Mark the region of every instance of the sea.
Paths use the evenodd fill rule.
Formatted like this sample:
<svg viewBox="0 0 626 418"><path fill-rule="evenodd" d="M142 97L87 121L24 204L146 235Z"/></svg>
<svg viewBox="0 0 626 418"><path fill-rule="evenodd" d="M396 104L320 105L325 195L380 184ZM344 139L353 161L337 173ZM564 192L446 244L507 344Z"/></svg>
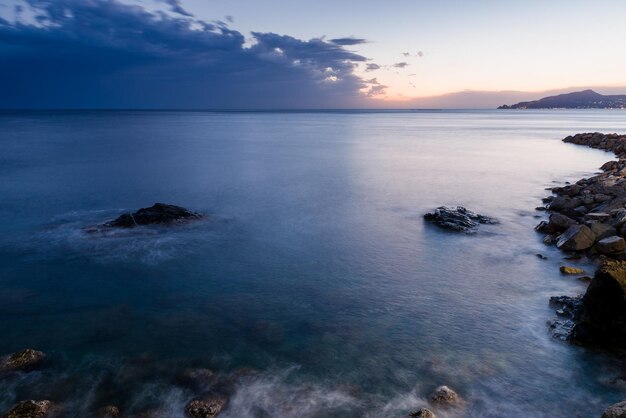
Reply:
<svg viewBox="0 0 626 418"><path fill-rule="evenodd" d="M588 282L558 273L561 265L579 266L592 276L595 267L586 260L568 261L560 251L544 244L534 228L547 214L536 209L553 188L594 174L613 154L561 142L565 136L581 132L626 133L626 112L618 110L436 110L428 111L311 111L285 112L126 111L5 111L0 113L0 355L32 347L48 354L41 370L0 375L0 413L24 399L49 399L62 406L64 417L90 417L99 407L116 404L125 416L139 416L149 410L156 417L184 417L184 404L205 393L227 391L228 403L219 418L274 417L403 417L426 406L442 417L599 417L607 406L626 398L626 360L614 354L575 346L553 337L548 322L556 317L550 296L583 294ZM204 214L203 220L172 226L150 226L88 234L85 229L157 202L176 204ZM424 221L423 214L439 206L461 206L499 220L496 225L482 225L475 234L450 233ZM429 395L441 384L453 388L464 400L458 408L444 409L429 405ZM184 376L197 369L211 369L213 377L197 386L185 384Z"/></svg>

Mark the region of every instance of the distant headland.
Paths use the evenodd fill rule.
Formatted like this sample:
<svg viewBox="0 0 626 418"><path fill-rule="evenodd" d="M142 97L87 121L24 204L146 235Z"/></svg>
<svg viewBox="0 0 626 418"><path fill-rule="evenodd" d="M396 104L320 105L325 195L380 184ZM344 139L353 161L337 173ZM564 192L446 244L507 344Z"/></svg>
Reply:
<svg viewBox="0 0 626 418"><path fill-rule="evenodd" d="M555 109L559 108L572 109L622 109L626 108L626 95L603 95L589 89L581 91L547 97L533 101L520 102L516 104L499 106L498 109Z"/></svg>

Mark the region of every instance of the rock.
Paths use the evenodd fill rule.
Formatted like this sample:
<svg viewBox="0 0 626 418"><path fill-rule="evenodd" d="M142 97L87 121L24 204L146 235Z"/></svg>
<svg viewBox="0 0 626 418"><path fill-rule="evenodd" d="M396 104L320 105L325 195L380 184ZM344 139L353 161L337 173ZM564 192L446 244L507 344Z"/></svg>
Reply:
<svg viewBox="0 0 626 418"><path fill-rule="evenodd" d="M97 418L118 418L120 415L120 411L118 407L111 405L100 408L96 413Z"/></svg>
<svg viewBox="0 0 626 418"><path fill-rule="evenodd" d="M46 356L43 352L32 349L25 349L18 352L0 358L0 372L15 371L27 371L35 369L40 366Z"/></svg>
<svg viewBox="0 0 626 418"><path fill-rule="evenodd" d="M574 330L574 339L584 344L596 345L611 348L626 347L626 262L606 259L603 264L596 272L583 298L583 307L579 322Z"/></svg>
<svg viewBox="0 0 626 418"><path fill-rule="evenodd" d="M604 254L608 254L620 252L626 250L626 241L622 237L614 236L613 236L599 240L596 244L596 247L599 253Z"/></svg>
<svg viewBox="0 0 626 418"><path fill-rule="evenodd" d="M584 225L573 225L568 228L559 238L557 242L557 248L567 251L579 251L587 249L593 246L595 239L595 235L590 228Z"/></svg>
<svg viewBox="0 0 626 418"><path fill-rule="evenodd" d="M585 216L586 221L587 220L594 221L604 222L610 219L611 217L609 214L601 212L595 212L591 213L587 213Z"/></svg>
<svg viewBox="0 0 626 418"><path fill-rule="evenodd" d="M459 395L453 390L447 386L444 385L437 388L430 398L430 401L434 404L441 406L453 406L457 405L460 401Z"/></svg>
<svg viewBox="0 0 626 418"><path fill-rule="evenodd" d="M224 396L216 394L211 394L203 397L203 398L190 401L185 407L185 413L192 418L212 418L218 416L225 406L227 402L227 398Z"/></svg>
<svg viewBox="0 0 626 418"><path fill-rule="evenodd" d="M626 418L626 400L618 403L611 406L605 410L601 418Z"/></svg>
<svg viewBox="0 0 626 418"><path fill-rule="evenodd" d="M201 214L194 212L178 206L160 203L156 203L148 208L142 208L133 213L127 213L123 214L114 220L101 225L100 228L131 228L142 225L169 224L181 223L190 220L203 218ZM88 231L92 231L90 228Z"/></svg>
<svg viewBox="0 0 626 418"><path fill-rule="evenodd" d="M549 218L549 224L552 230L549 232L559 232L567 230L569 227L577 224L577 222L570 218L564 215L557 213L552 213Z"/></svg>
<svg viewBox="0 0 626 418"><path fill-rule="evenodd" d="M582 200L578 198L572 198L564 196L558 196L553 200L551 201L548 207L550 211L561 211L575 208L581 205Z"/></svg>
<svg viewBox="0 0 626 418"><path fill-rule="evenodd" d="M422 408L418 410L413 412L409 413L409 418L436 418L436 416L433 412L426 408Z"/></svg>
<svg viewBox="0 0 626 418"><path fill-rule="evenodd" d="M567 266L561 266L559 271L563 274L571 275L582 274L584 273L584 270L580 268L573 267Z"/></svg>
<svg viewBox="0 0 626 418"><path fill-rule="evenodd" d="M548 257L542 254L538 253L537 252L536 256L541 259L543 260L547 260L548 258Z"/></svg>
<svg viewBox="0 0 626 418"><path fill-rule="evenodd" d="M432 212L425 214L424 217L427 221L431 222L443 228L455 231L464 232L473 232L473 229L480 224L494 224L498 222L496 220L485 216L474 213L461 206L455 207L442 207L437 208Z"/></svg>
<svg viewBox="0 0 626 418"><path fill-rule="evenodd" d="M28 400L19 403L6 413L2 418L43 418L49 416L54 406L52 402L48 400L36 401L32 400Z"/></svg>
<svg viewBox="0 0 626 418"><path fill-rule="evenodd" d="M596 236L597 241L601 239L616 235L617 233L616 229L610 225L604 223L596 222L592 222L590 226L589 226L592 231Z"/></svg>

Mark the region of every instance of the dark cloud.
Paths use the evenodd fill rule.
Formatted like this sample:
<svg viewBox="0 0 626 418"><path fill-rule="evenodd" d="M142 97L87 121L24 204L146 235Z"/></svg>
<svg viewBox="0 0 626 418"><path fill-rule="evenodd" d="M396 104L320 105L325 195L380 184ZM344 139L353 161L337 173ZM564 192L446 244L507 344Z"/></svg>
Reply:
<svg viewBox="0 0 626 418"><path fill-rule="evenodd" d="M180 2L180 0L158 0L169 5L172 12L185 16L191 17L194 16L183 8Z"/></svg>
<svg viewBox="0 0 626 418"><path fill-rule="evenodd" d="M345 37L347 38L338 38L329 40L329 43L330 42L337 45L345 46L349 46L362 44L367 43L366 39L350 37Z"/></svg>
<svg viewBox="0 0 626 418"><path fill-rule="evenodd" d="M377 78L373 78L368 80L364 80L367 86L365 93L370 98L378 96L385 94L386 90L389 87L378 82Z"/></svg>
<svg viewBox="0 0 626 418"><path fill-rule="evenodd" d="M409 66L409 63L405 62L394 63L393 66L395 68L405 68Z"/></svg>
<svg viewBox="0 0 626 418"><path fill-rule="evenodd" d="M27 0L38 17L35 22L9 21L0 19L0 107L101 108L278 108L305 107L347 107L362 104L365 96L360 92L368 86L354 74L355 66L367 58L346 50L342 45L320 39L304 40L278 34L254 32L252 46L247 46L244 36L223 23L202 21L175 10L179 1L166 1L174 15L161 12L150 12L139 6L125 4L115 0Z"/></svg>
<svg viewBox="0 0 626 418"><path fill-rule="evenodd" d="M366 71L374 71L380 69L381 67L380 65L373 63L370 63L366 64Z"/></svg>
<svg viewBox="0 0 626 418"><path fill-rule="evenodd" d="M405 57L418 57L420 58L424 56L424 54L422 51L418 51L414 54L413 54L409 52L402 52L402 55Z"/></svg>

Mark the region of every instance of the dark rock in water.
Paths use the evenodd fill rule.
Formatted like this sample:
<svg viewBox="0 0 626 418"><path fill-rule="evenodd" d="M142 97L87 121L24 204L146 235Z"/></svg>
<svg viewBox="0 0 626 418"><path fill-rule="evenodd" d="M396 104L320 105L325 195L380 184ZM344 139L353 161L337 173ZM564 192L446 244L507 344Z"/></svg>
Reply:
<svg viewBox="0 0 626 418"><path fill-rule="evenodd" d="M480 224L497 224L496 220L492 218L474 213L461 206L455 207L447 207L443 206L437 208L432 212L427 213L423 216L427 221L431 222L443 228L455 231L464 232L473 232L473 229Z"/></svg>
<svg viewBox="0 0 626 418"><path fill-rule="evenodd" d="M609 348L621 348L626 347L626 262L620 261L606 260L602 266L597 270L583 298L583 308L580 320L574 331L574 339L581 343L601 346Z"/></svg>
<svg viewBox="0 0 626 418"><path fill-rule="evenodd" d="M430 401L434 404L441 406L454 406L459 403L461 399L459 395L453 390L447 386L444 385L437 388L430 398Z"/></svg>
<svg viewBox="0 0 626 418"><path fill-rule="evenodd" d="M587 249L593 246L595 239L595 235L586 225L573 225L568 228L559 238L557 242L557 248L568 251L579 251Z"/></svg>
<svg viewBox="0 0 626 418"><path fill-rule="evenodd" d="M26 371L35 369L40 366L46 356L43 352L31 349L25 349L18 352L0 358L0 372L19 371Z"/></svg>
<svg viewBox="0 0 626 418"><path fill-rule="evenodd" d="M409 413L409 418L436 418L436 416L433 412L426 408L422 408L418 410L413 412Z"/></svg>
<svg viewBox="0 0 626 418"><path fill-rule="evenodd" d="M225 406L228 400L225 396L216 394L211 394L205 396L200 399L196 399L189 402L185 407L185 413L191 418L212 418L218 416Z"/></svg>
<svg viewBox="0 0 626 418"><path fill-rule="evenodd" d="M21 402L16 405L1 418L43 418L49 416L53 410L54 404L48 400L37 401L31 400Z"/></svg>
<svg viewBox="0 0 626 418"><path fill-rule="evenodd" d="M171 224L194 219L199 219L203 216L198 213L190 211L182 207L160 203L156 203L148 208L142 208L133 213L127 213L120 216L116 219L105 224L106 227L129 228L142 225L163 224Z"/></svg>
<svg viewBox="0 0 626 418"><path fill-rule="evenodd" d="M581 315L583 309L582 296L574 297L562 296L550 297L550 305L556 308L556 312L559 317L548 322L554 337L563 341L566 341L570 339L573 331Z"/></svg>
<svg viewBox="0 0 626 418"><path fill-rule="evenodd" d="M536 256L541 259L543 260L547 260L548 258L548 257L540 253L537 253Z"/></svg>
<svg viewBox="0 0 626 418"><path fill-rule="evenodd" d="M101 408L96 412L96 417L99 418L116 418L120 417L120 412L119 408L113 405L109 405Z"/></svg>
<svg viewBox="0 0 626 418"><path fill-rule="evenodd" d="M605 410L601 418L626 418L626 400L618 403L611 406Z"/></svg>

